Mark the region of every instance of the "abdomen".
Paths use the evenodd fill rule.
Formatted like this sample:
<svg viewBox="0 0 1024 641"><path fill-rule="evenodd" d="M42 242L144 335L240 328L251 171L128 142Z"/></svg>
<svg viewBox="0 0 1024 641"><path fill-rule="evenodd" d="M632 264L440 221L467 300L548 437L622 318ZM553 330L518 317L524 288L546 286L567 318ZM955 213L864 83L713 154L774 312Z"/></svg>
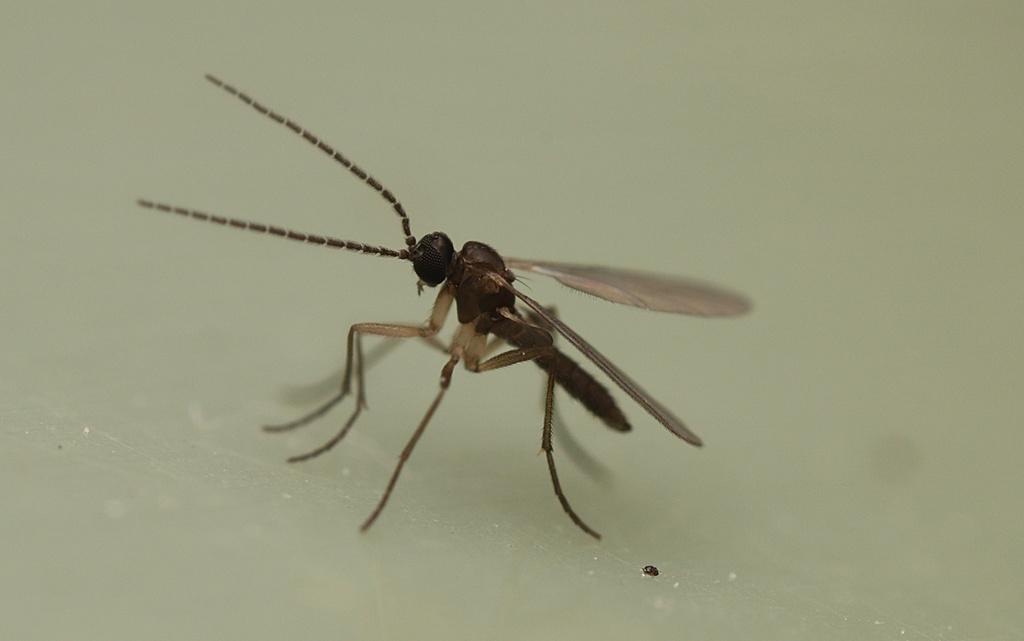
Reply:
<svg viewBox="0 0 1024 641"><path fill-rule="evenodd" d="M613 398L604 386L572 359L552 346L552 341L551 334L544 329L526 324L503 319L492 326L490 331L515 347L522 348L551 346L555 351L550 355L537 358L533 360L541 369L552 374L557 384L610 427L619 431L629 431L631 427Z"/></svg>

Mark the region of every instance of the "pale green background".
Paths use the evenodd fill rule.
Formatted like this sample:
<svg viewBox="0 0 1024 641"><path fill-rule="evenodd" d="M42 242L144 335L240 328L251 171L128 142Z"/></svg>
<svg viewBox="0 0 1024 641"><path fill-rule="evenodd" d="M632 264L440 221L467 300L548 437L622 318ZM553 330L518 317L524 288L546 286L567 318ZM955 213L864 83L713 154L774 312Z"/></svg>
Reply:
<svg viewBox="0 0 1024 641"><path fill-rule="evenodd" d="M0 183L3 213L0 235L0 639L1024 639L1024 479L1020 454L1024 416L1024 40L1021 2L733 3L472 4L204 3L129 8L129 3L4 3L0 25ZM370 410L341 448L310 464L288 465L285 457L316 445L340 424L344 410L293 436L263 435L257 426L297 415L293 389L337 371L349 323L425 319L430 300L417 297L408 265L231 232L138 209L132 202L142 196L361 241L401 246L400 228L385 204L323 157L203 81L204 72L218 73L324 136L383 179L408 205L415 234L443 228L457 241L481 239L512 255L620 265L701 276L747 292L757 305L746 319L712 322L614 307L535 279L530 290L691 424L708 444L702 452L684 445L624 399L635 433L616 435L564 402L571 429L613 473L609 484L594 483L561 456L564 485L577 510L606 536L598 544L574 528L555 501L539 449L541 376L531 365L480 376L462 371L373 531L357 533L434 391L443 358L420 345L403 345L369 375ZM640 575L649 562L663 571L655 580Z"/></svg>

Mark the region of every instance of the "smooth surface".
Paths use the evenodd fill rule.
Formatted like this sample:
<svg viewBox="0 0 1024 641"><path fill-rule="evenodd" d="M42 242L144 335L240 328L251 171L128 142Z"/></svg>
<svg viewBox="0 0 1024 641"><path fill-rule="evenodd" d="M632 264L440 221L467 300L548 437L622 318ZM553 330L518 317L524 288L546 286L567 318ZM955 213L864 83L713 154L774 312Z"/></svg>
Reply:
<svg viewBox="0 0 1024 641"><path fill-rule="evenodd" d="M585 11L532 2L502 9L448 5L196 3L126 9L122 2L66 6L8 2L0 28L0 185L3 227L0 242L0 639L1017 639L1024 638L1024 474L1020 463L1024 370L1022 5L1018 3L861 3L836 13L817 3L716 3L706 8L610 3ZM573 434L612 472L608 484L592 482L556 450L566 491L576 510L605 536L598 544L573 527L556 502L540 455L542 377L529 365L479 376L462 371L411 460L385 513L367 535L356 531L382 492L397 456L434 394L443 357L421 345L405 345L377 363L368 377L370 410L337 450L311 463L289 466L284 458L316 446L342 423L347 407L294 436L265 435L257 426L294 417L310 405L300 387L338 371L351 322L422 320L431 306L403 262L319 249L173 218L134 206L143 197L354 240L401 247L400 227L385 203L334 164L202 80L214 72L310 128L373 172L407 204L415 234L444 229L457 244L479 238L514 256L662 271L711 280L752 297L753 313L731 320L696 319L610 306L534 276L525 285L704 438L702 451L685 445L623 399L634 433L614 434L564 401L561 407Z"/></svg>

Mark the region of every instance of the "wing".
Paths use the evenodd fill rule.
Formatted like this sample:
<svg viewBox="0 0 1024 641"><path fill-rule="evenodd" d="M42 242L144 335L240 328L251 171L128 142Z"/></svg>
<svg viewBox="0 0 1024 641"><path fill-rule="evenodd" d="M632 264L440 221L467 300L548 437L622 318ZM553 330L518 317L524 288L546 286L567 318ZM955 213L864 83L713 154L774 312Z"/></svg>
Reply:
<svg viewBox="0 0 1024 641"><path fill-rule="evenodd" d="M514 271L527 271L551 277L568 287L611 301L650 310L710 317L739 315L749 310L751 303L744 297L701 282L675 277L628 270L594 266L586 266L516 259L505 259L506 265Z"/></svg>
<svg viewBox="0 0 1024 641"><path fill-rule="evenodd" d="M620 388L647 412L677 436L698 447L702 445L701 439L684 425L682 421L652 398L616 366L574 331L551 314L541 305L512 286L508 285L518 298L567 340L602 371Z"/></svg>

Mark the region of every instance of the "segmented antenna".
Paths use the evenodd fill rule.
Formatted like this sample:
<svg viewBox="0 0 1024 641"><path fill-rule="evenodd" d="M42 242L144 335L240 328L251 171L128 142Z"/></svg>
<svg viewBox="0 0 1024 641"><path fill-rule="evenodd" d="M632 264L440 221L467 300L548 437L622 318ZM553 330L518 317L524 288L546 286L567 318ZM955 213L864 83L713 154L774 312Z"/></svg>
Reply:
<svg viewBox="0 0 1024 641"><path fill-rule="evenodd" d="M410 248L415 246L416 240L411 233L409 218L402 205L394 194L368 173L318 137L288 118L277 113L261 104L246 94L210 74L206 74L205 78L209 81L253 108L261 114L286 127L342 165L350 172L381 195L391 206L400 218L406 244Z"/></svg>
<svg viewBox="0 0 1024 641"><path fill-rule="evenodd" d="M385 257L392 257L408 260L410 256L408 249L397 250L329 237L293 231L280 227L213 215L197 211L141 199L136 202L143 207L221 225L285 238L314 245L318 245Z"/></svg>

